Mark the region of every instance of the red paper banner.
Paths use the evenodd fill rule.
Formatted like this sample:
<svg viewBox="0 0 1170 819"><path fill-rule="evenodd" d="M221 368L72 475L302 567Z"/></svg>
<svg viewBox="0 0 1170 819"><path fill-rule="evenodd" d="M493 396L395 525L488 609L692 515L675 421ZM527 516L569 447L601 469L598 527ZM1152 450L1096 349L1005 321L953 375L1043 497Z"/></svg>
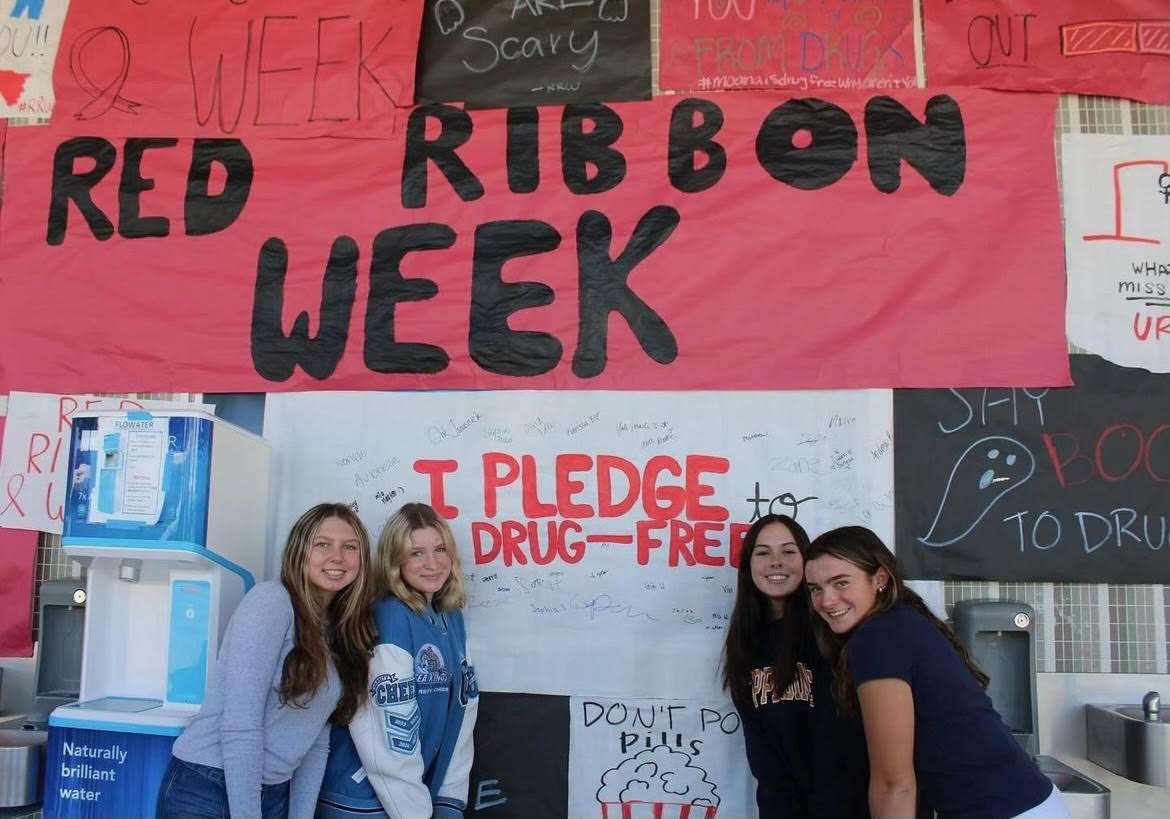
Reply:
<svg viewBox="0 0 1170 819"><path fill-rule="evenodd" d="M1051 91L1132 98L1150 103L1170 104L1170 19L1166 0L1115 0L1107 4L1094 0L1050 0L1044 3L1031 3L1020 0L923 0L926 76L929 85L959 84L1010 90Z"/></svg>
<svg viewBox="0 0 1170 819"><path fill-rule="evenodd" d="M3 581L0 585L0 657L31 657L33 653L32 626L31 622L34 578L38 533L34 531L0 528L0 577ZM5 418L0 415L0 442L3 438Z"/></svg>
<svg viewBox="0 0 1170 819"><path fill-rule="evenodd" d="M5 148L6 148L8 124L6 119L0 119L0 176L3 175ZM4 187L0 183L0 213L2 213L3 207L3 199Z"/></svg>
<svg viewBox="0 0 1170 819"><path fill-rule="evenodd" d="M1051 140L1056 97L956 89L947 93L907 90L894 97L841 92L830 100L745 92L708 99L667 97L636 103L467 112L444 104L417 109L395 140L211 140L71 138L57 130L13 129L0 253L0 390L71 392L452 388L592 388L615 389L826 388L1068 383L1061 228Z"/></svg>
<svg viewBox="0 0 1170 819"><path fill-rule="evenodd" d="M289 3L285 0L136 0L129 2L80 1L70 5L54 71L56 99L53 122L76 132L127 135L170 134L186 136L215 135L298 137L332 134L386 136L401 115L395 107L413 103L416 53L421 28L422 0L333 0L326 4Z"/></svg>
<svg viewBox="0 0 1170 819"><path fill-rule="evenodd" d="M660 0L659 87L666 89L701 90L776 88L816 92L825 89L897 89L917 87L911 0L880 0L859 4L854 0L823 0L817 3L755 0Z"/></svg>

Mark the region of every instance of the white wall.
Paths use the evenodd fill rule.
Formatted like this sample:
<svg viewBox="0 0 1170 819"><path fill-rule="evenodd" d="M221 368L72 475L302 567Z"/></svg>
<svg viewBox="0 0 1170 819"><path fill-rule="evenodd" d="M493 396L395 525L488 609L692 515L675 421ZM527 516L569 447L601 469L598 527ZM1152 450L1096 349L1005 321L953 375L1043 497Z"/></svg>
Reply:
<svg viewBox="0 0 1170 819"><path fill-rule="evenodd" d="M1148 690L1160 691L1164 698L1170 699L1170 674L1037 673L1037 700L1040 752L1044 754L1065 754L1083 758L1087 757L1084 706L1089 703L1140 705L1143 696Z"/></svg>

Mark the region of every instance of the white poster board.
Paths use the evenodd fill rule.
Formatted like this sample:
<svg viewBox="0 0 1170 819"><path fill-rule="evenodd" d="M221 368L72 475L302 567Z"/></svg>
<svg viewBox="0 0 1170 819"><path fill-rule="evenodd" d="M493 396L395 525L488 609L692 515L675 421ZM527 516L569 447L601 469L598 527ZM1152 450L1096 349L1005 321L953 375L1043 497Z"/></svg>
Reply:
<svg viewBox="0 0 1170 819"><path fill-rule="evenodd" d="M37 530L60 535L63 527L63 505L72 477L67 475L72 415L88 410L160 410L173 409L214 411L214 407L199 404L102 396L14 392L9 395L7 422L4 429L3 447L0 451L0 527Z"/></svg>
<svg viewBox="0 0 1170 819"><path fill-rule="evenodd" d="M70 0L0 0L0 118L22 118L47 119L52 115L55 99L52 83L53 68Z"/></svg>
<svg viewBox="0 0 1170 819"><path fill-rule="evenodd" d="M1170 136L1131 136L1075 133L1062 135L1063 204L1064 208L1068 286L1067 305L1067 332L1071 343L1122 366L1141 367L1154 372L1170 372Z"/></svg>
<svg viewBox="0 0 1170 819"><path fill-rule="evenodd" d="M334 499L355 505L374 538L389 515L408 499L431 502L451 520L469 598L467 613L470 647L483 690L590 696L720 697L717 675L719 653L737 579L732 557L751 519L770 510L794 515L813 534L838 525L864 523L892 543L892 399L889 390L826 392L552 392L304 393L267 396L264 435L273 444L275 544L267 566L274 577L284 537L296 516L317 502Z"/></svg>
<svg viewBox="0 0 1170 819"><path fill-rule="evenodd" d="M756 817L755 784L747 762L740 718L731 703L724 700L696 701L646 699L624 700L570 698L569 792L567 816L585 819L703 819Z"/></svg>

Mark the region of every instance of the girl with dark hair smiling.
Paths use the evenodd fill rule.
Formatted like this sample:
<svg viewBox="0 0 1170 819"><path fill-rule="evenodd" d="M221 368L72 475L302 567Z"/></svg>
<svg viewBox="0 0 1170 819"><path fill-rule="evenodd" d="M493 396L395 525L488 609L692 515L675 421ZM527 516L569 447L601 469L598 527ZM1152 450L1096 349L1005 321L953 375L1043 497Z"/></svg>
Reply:
<svg viewBox="0 0 1170 819"><path fill-rule="evenodd" d="M808 594L804 584L804 554L810 542L805 531L791 516L769 514L752 523L739 552L737 591L724 645L722 681L741 717L749 764L757 782L757 803L761 819L777 817L865 817L865 748L858 720L839 721L830 688L831 670L818 654L810 624Z"/></svg>
<svg viewBox="0 0 1170 819"><path fill-rule="evenodd" d="M918 595L906 587L893 555L872 530L852 525L821 534L811 545L806 556L806 577L820 642L836 663L836 697L844 710L860 709L869 757L869 808L874 817L915 817L919 792L940 818L1069 817L1058 791L1007 730L984 689L989 679L976 667L949 627L933 614Z"/></svg>

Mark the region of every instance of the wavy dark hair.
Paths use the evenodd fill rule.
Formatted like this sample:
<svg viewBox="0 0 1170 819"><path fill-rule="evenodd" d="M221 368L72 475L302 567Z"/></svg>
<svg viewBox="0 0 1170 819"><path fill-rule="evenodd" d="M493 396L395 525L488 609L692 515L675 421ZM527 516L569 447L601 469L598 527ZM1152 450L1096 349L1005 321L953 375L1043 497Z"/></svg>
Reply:
<svg viewBox="0 0 1170 819"><path fill-rule="evenodd" d="M281 703L302 707L327 680L327 655L332 657L342 686L342 693L332 717L333 722L348 724L365 695L370 657L376 641L376 632L371 611L374 589L368 532L356 513L347 505L339 503L321 503L304 512L292 526L282 556L280 579L291 597L294 614L294 643L284 662L278 692ZM307 573L313 540L321 524L330 517L336 517L353 528L359 542L360 563L356 579L333 596L327 606L322 606Z"/></svg>
<svg viewBox="0 0 1170 819"><path fill-rule="evenodd" d="M788 528L803 558L810 545L808 534L792 517L780 514L768 514L757 519L748 530L739 551L736 597L727 630L723 651L721 677L723 689L729 692L733 702L741 711L751 708L751 674L753 661L758 655L761 643L771 632L769 622L772 618L770 601L756 586L751 575L751 555L762 529L772 524L782 524ZM796 591L785 600L778 637L771 649L774 653L773 672L775 689L782 691L793 681L801 648L808 638L810 613L809 596L806 585L801 581Z"/></svg>
<svg viewBox="0 0 1170 819"><path fill-rule="evenodd" d="M861 569L871 578L883 569L890 579L877 594L874 606L861 621L889 610L900 602L916 609L943 634L981 687L986 688L990 679L974 662L948 625L936 616L917 593L907 587L894 555L873 530L859 526L846 526L826 532L814 539L805 557L806 563L823 556L835 557ZM840 707L847 711L857 711L856 691L850 677L845 646L852 631L843 635L833 633L821 616L813 616L813 630L822 653L835 665L834 695Z"/></svg>

